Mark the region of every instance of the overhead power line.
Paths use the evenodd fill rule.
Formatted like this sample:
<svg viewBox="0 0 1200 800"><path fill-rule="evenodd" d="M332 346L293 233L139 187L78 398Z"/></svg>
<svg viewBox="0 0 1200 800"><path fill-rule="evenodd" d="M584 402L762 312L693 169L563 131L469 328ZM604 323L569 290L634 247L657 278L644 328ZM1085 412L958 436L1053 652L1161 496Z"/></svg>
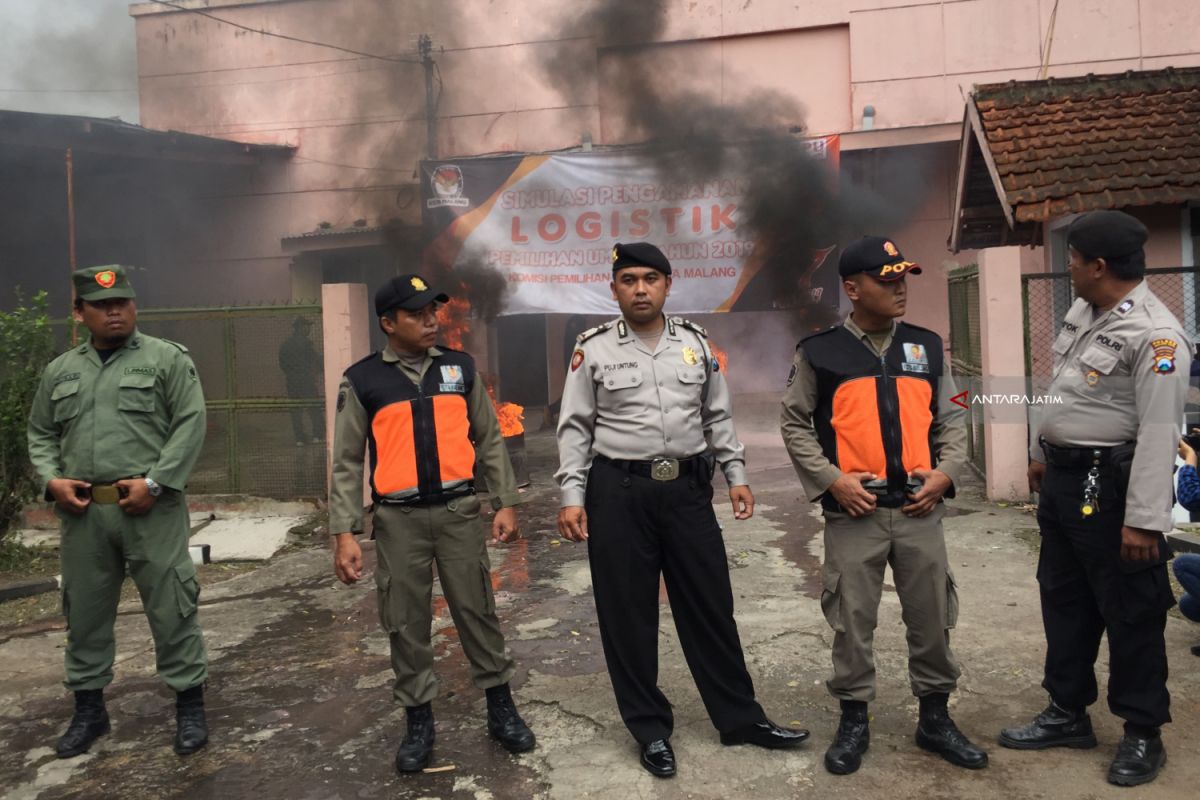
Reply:
<svg viewBox="0 0 1200 800"><path fill-rule="evenodd" d="M183 12L190 13L242 30L249 32L293 42L321 47L362 57L370 58L395 63L420 63L419 59L388 56L362 51L316 40L312 40L249 26L221 17L200 9L190 8L168 0L150 0L155 4Z"/></svg>

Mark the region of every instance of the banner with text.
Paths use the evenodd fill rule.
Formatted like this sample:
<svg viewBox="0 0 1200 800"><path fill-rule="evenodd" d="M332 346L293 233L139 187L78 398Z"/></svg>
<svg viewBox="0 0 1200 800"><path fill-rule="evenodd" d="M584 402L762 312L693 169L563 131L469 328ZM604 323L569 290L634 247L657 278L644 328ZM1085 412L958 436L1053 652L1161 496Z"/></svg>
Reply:
<svg viewBox="0 0 1200 800"><path fill-rule="evenodd" d="M508 156L421 162L423 221L431 241L425 263L482 268L498 271L509 285L503 314L548 313L610 313L616 308L610 294L612 244L616 242L649 241L660 247L672 262L674 279L669 304L672 313L703 313L744 309L754 293L746 291L760 265L753 258L754 243L742 220L741 203L748 189L748 178L733 175L705 182L672 184L663 181L651 159L635 150ZM832 180L839 165L839 141L837 135L805 141L809 154L828 163Z"/></svg>

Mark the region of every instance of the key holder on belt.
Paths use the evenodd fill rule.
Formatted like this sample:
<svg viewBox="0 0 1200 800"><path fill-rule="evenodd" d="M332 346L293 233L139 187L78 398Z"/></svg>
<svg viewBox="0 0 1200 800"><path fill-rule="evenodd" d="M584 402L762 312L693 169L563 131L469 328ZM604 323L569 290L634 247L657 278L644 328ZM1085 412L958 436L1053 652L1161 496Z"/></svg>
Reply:
<svg viewBox="0 0 1200 800"><path fill-rule="evenodd" d="M1092 449L1092 465L1088 472L1084 482L1083 491L1083 499L1080 506L1081 515L1085 520L1100 511L1098 496L1100 491L1099 474L1099 469L1102 452L1098 449Z"/></svg>

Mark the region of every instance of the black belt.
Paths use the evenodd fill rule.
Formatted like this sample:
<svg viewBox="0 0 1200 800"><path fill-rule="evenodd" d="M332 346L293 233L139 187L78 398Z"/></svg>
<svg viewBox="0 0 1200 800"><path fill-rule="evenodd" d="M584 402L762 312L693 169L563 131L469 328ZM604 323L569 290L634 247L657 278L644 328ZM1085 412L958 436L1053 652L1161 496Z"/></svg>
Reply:
<svg viewBox="0 0 1200 800"><path fill-rule="evenodd" d="M704 454L682 459L664 457L646 460L613 459L597 453L595 460L609 464L630 474L662 481L667 481L694 474L706 474Z"/></svg>
<svg viewBox="0 0 1200 800"><path fill-rule="evenodd" d="M1047 464L1064 469L1088 469L1094 466L1108 466L1113 463L1119 453L1124 453L1135 444L1131 442L1116 446L1078 447L1065 447L1051 444L1044 439L1040 439L1040 444L1046 459Z"/></svg>
<svg viewBox="0 0 1200 800"><path fill-rule="evenodd" d="M455 499L477 493L473 481L469 481L462 486L453 490L440 492L433 495L425 496L418 495L411 498L392 500L379 496L373 496L374 502L380 505L425 507L443 504Z"/></svg>

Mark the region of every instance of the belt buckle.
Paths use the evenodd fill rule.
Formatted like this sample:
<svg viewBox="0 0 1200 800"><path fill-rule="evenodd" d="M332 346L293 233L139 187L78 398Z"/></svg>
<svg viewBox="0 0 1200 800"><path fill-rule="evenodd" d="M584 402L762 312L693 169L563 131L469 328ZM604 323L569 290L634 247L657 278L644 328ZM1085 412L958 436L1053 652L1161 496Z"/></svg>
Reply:
<svg viewBox="0 0 1200 800"><path fill-rule="evenodd" d="M98 504L115 504L119 502L120 498L120 493L119 488L115 485L108 484L93 486L90 491L92 500Z"/></svg>
<svg viewBox="0 0 1200 800"><path fill-rule="evenodd" d="M650 477L658 481L670 481L678 478L680 471L679 460L672 458L656 458L652 460Z"/></svg>

